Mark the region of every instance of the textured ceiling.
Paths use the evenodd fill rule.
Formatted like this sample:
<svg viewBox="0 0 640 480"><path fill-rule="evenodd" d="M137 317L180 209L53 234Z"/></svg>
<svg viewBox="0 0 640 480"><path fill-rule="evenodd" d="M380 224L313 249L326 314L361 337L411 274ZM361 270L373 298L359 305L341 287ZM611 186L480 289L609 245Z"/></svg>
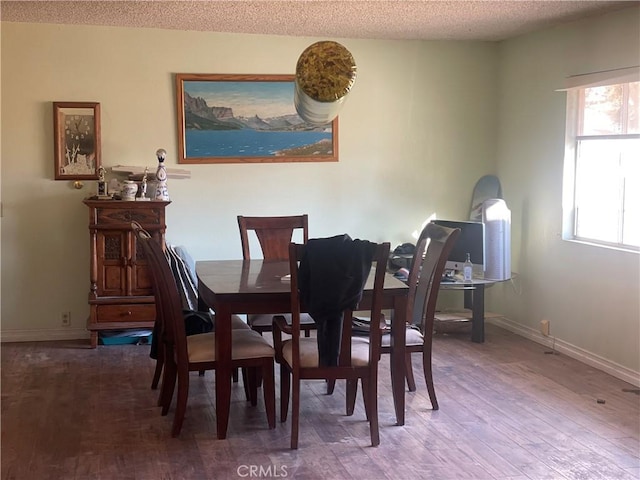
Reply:
<svg viewBox="0 0 640 480"><path fill-rule="evenodd" d="M395 0L349 0L333 1L311 0L281 0L141 1L2 1L0 13L1 21L41 23L99 25L239 33L340 38L454 40L474 40L497 41L592 15L640 4L638 1L523 1L458 0L454 1L425 0L419 1Z"/></svg>

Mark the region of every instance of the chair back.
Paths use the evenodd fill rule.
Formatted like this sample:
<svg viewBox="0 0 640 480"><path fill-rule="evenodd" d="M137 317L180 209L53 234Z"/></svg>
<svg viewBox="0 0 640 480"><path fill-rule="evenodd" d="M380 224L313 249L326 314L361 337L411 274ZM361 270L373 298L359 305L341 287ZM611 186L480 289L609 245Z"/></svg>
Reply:
<svg viewBox="0 0 640 480"><path fill-rule="evenodd" d="M460 228L452 229L430 222L425 226L418 240L415 253L412 262L408 283L410 288L408 295L408 318L413 325L418 325L425 336L425 345L430 344L426 339L431 337L438 295L442 276L444 272L447 259L460 232Z"/></svg>
<svg viewBox="0 0 640 480"><path fill-rule="evenodd" d="M151 275L156 307L156 318L159 325L157 329L161 336L160 340L167 350L167 354L175 353L178 366L188 365L188 357L185 326L183 318L181 297L167 258L160 244L156 241L138 223L132 222L132 228L137 237L137 241L144 253Z"/></svg>
<svg viewBox="0 0 640 480"><path fill-rule="evenodd" d="M291 243L289 247L289 257L291 280L291 306L292 318L291 327L292 355L293 359L300 358L300 318L301 314L300 275L299 265L307 249L307 245ZM352 309L345 309L343 313L342 329L340 335L340 344L338 366L317 367L321 373L319 378L354 378L360 376L354 367L363 365L352 365L352 321L353 313ZM372 288L370 312L370 318L381 318L384 280L390 247L389 242L380 244L370 243L373 250L372 263L372 268L364 288ZM370 378L377 378L377 366L380 356L381 335L380 322L371 322L371 327L369 331L369 345L368 366ZM298 369L294 361L293 370Z"/></svg>
<svg viewBox="0 0 640 480"><path fill-rule="evenodd" d="M306 243L308 239L308 214L293 216L257 217L237 216L240 233L243 256L243 259L251 259L248 231L254 231L262 250L262 255L265 260L287 260L289 244L292 240L294 230L298 229L302 229L302 235L303 243Z"/></svg>

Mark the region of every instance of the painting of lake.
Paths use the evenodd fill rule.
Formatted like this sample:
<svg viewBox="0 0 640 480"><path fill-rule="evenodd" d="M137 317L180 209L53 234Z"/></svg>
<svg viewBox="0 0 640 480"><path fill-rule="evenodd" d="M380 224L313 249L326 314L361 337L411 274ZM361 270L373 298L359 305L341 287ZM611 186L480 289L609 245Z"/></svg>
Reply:
<svg viewBox="0 0 640 480"><path fill-rule="evenodd" d="M323 152L323 145L329 148L324 149L324 154L330 154L331 140L331 132L296 132L264 131L249 129L227 131L213 130L186 130L187 157L211 157L282 156L288 152L316 146L317 155Z"/></svg>
<svg viewBox="0 0 640 480"><path fill-rule="evenodd" d="M337 161L337 118L326 125L319 126L307 124L295 111L294 100L295 79L293 75L226 75L176 74L178 107L179 140L180 154L178 163L216 163Z"/></svg>

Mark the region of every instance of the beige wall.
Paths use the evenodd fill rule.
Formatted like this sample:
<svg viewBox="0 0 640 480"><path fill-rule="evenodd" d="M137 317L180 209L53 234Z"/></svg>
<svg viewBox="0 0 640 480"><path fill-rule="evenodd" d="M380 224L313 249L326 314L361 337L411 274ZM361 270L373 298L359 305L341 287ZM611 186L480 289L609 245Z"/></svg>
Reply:
<svg viewBox="0 0 640 480"><path fill-rule="evenodd" d="M562 177L563 167L566 93L554 91L562 87L567 76L637 65L640 60L640 13L637 7L594 19L575 23L506 42L500 47L500 97L497 168L513 215L512 246L512 267L520 276L514 287L508 284L497 286L490 293L491 306L513 321L512 327L526 335L535 335L542 319L550 320L551 334L556 338L556 348L604 369L615 370L628 380L637 383L640 369L640 260L638 254L605 249L562 240Z"/></svg>
<svg viewBox="0 0 640 480"><path fill-rule="evenodd" d="M529 35L503 43L378 41L338 39L355 55L359 76L340 117L340 163L330 164L214 165L188 166L192 179L169 181L172 203L168 209L168 239L187 246L195 258L235 258L241 255L235 215L309 213L312 237L347 232L356 237L399 243L412 240L411 235L432 213L444 218L466 218L474 182L484 174L498 173L513 216L513 269L518 275L517 281L489 288L486 308L507 315L504 325L530 338L544 341L537 333L540 319L550 319L556 347L633 382L640 370L638 282L638 256L560 241L562 152L564 137L564 94L555 92L566 75L627 65L638 56L637 9ZM2 235L2 340L61 338L84 335L88 281L87 211L81 201L89 190L76 191L66 182L53 181L51 101L98 101L102 107L103 161L106 166L122 164L155 166L154 150L166 147L169 167L174 166L177 151L173 73L292 73L299 53L315 39L152 30L2 23L2 198L5 213ZM59 328L59 312L72 311L72 329Z"/></svg>
<svg viewBox="0 0 640 480"><path fill-rule="evenodd" d="M86 335L89 250L86 207L80 201L93 189L74 190L68 181L53 181L52 101L93 101L101 103L103 164L156 165L155 152L160 146L168 150L168 167L175 166L177 149L174 73L294 73L297 56L316 39L115 28L2 23L2 191L5 215L2 236L2 340ZM309 213L311 236L324 236L347 232L352 236L396 244L412 240L411 234L431 215L465 218L473 185L480 176L493 172L496 145L495 126L497 47L488 43L439 43L341 40L357 59L358 80L340 115L340 161L336 163L268 164L185 166L193 173L190 180L169 180L172 202L167 211L169 241L186 246L196 259L241 257L236 214L255 215ZM60 327L59 314L71 310L72 329Z"/></svg>

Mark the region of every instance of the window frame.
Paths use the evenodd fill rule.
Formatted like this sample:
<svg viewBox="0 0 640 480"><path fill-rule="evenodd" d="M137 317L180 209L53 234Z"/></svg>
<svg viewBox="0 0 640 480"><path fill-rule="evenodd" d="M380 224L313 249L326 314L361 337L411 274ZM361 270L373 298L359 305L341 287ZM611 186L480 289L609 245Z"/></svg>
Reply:
<svg viewBox="0 0 640 480"><path fill-rule="evenodd" d="M615 140L640 139L640 133L627 133L628 117L629 84L639 80L633 79L622 81L618 80L607 82L600 82L596 85L591 84L567 89L566 116L565 151L563 175L563 208L562 239L604 248L609 248L636 253L640 253L640 246L623 243L622 235L624 227L624 184L620 185L620 191L621 196L618 202L619 208L617 213L619 218L616 235L618 242L612 242L578 235L578 208L577 201L578 185L579 151L581 142L592 140ZM585 109L585 90L589 88L623 84L623 105L621 110L623 133L617 134L595 135L582 135L584 125ZM623 175L619 180L623 181L625 177Z"/></svg>

